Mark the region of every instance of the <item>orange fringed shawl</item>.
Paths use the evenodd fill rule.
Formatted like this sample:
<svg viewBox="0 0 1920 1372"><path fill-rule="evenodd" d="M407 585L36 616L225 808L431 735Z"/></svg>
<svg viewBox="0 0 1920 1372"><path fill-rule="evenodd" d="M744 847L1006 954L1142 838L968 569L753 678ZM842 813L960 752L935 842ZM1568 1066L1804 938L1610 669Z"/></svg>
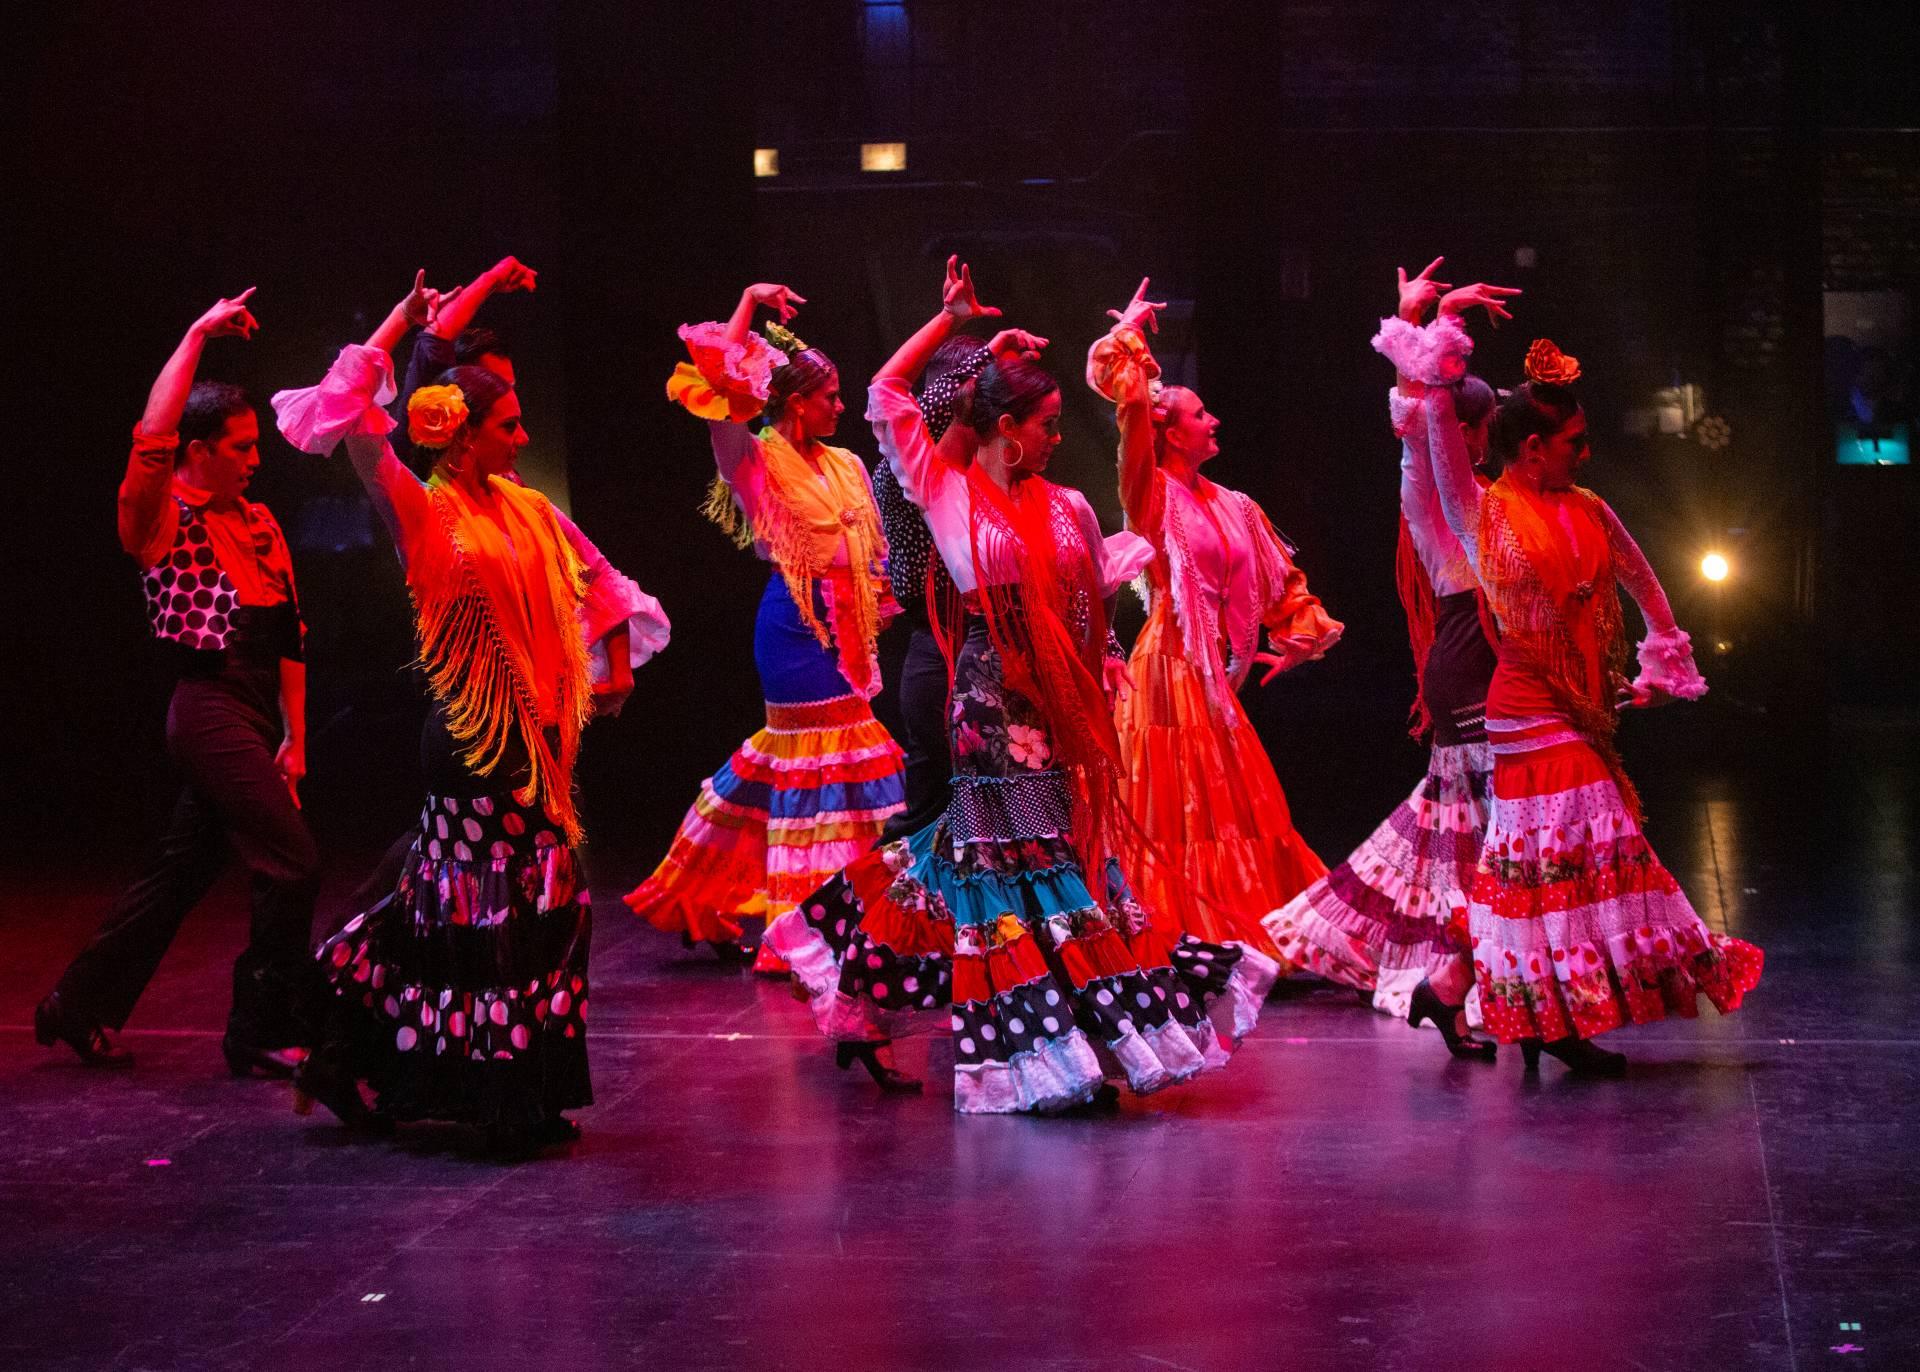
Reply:
<svg viewBox="0 0 1920 1372"><path fill-rule="evenodd" d="M420 662L435 698L446 706L450 734L463 747L461 762L483 777L495 770L517 736L529 760L526 786L515 793L524 804L538 801L575 844L582 835L571 791L580 735L591 709L589 662L576 617L585 594L583 567L544 496L514 483L491 477L487 483L494 505L489 511L458 483L436 473L426 490L443 539L426 539L409 551L407 574L415 610Z"/></svg>
<svg viewBox="0 0 1920 1372"><path fill-rule="evenodd" d="M1625 675L1626 641L1603 505L1596 493L1575 485L1556 502L1528 490L1508 473L1493 483L1482 503L1479 536L1481 583L1501 625L1500 653L1543 683L1574 725L1597 750L1610 769L1632 814L1639 815L1638 797L1627 780L1612 744L1617 725L1612 686ZM1572 541L1559 523L1556 504L1569 515L1577 531Z"/></svg>

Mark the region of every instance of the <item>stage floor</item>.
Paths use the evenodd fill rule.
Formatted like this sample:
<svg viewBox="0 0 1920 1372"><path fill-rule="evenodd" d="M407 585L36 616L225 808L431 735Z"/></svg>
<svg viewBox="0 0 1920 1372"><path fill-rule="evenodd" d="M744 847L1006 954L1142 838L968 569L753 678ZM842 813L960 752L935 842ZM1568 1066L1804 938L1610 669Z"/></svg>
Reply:
<svg viewBox="0 0 1920 1372"><path fill-rule="evenodd" d="M286 1085L228 1080L217 1047L243 915L234 886L189 926L126 1035L138 1070L102 1075L32 1044L30 1008L84 936L124 866L124 852L79 874L15 873L3 890L9 973L0 995L0 1366L16 1369L599 1369L1305 1369L1738 1369L1920 1367L1915 1143L1920 1114L1913 733L1856 733L1817 784L1753 763L1645 779L1656 844L1709 922L1766 948L1766 978L1740 1014L1630 1029L1607 1040L1634 1060L1625 1082L1575 1083L1550 1062L1531 1080L1509 1050L1493 1066L1450 1062L1436 1037L1359 1009L1350 993L1289 984L1228 1070L1097 1119L961 1118L950 1111L945 1040L908 1047L902 1064L933 1076L924 1098L882 1097L860 1074L841 1074L784 987L726 971L632 921L616 895L638 864L599 854L592 1039L598 1102L572 1152L512 1167L476 1159L445 1130L368 1143L292 1113Z"/></svg>

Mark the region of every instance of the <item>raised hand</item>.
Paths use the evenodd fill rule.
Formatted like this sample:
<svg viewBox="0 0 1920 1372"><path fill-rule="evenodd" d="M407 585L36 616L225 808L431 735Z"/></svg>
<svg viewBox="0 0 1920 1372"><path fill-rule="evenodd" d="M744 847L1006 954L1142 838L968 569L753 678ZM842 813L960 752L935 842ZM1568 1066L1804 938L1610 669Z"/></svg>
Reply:
<svg viewBox="0 0 1920 1372"><path fill-rule="evenodd" d="M785 324L794 317L800 305L807 303L806 298L787 286L775 283L757 283L748 287L745 293L754 305L768 308L776 312L780 323Z"/></svg>
<svg viewBox="0 0 1920 1372"><path fill-rule="evenodd" d="M1656 708L1671 703L1674 698L1670 693L1658 686L1616 678L1615 710Z"/></svg>
<svg viewBox="0 0 1920 1372"><path fill-rule="evenodd" d="M1427 309L1437 301L1443 292L1451 289L1451 283L1434 280L1432 275L1445 263L1444 256L1434 258L1416 277L1409 278L1403 268L1396 268L1399 294L1398 314L1401 319L1417 324L1421 322Z"/></svg>
<svg viewBox="0 0 1920 1372"><path fill-rule="evenodd" d="M1491 285L1487 283L1475 283L1449 291L1439 300L1439 314L1460 316L1475 307L1484 308L1490 321L1497 326L1499 320L1513 318L1503 302L1521 294L1521 289Z"/></svg>
<svg viewBox="0 0 1920 1372"><path fill-rule="evenodd" d="M1125 310L1108 310L1106 315L1122 327L1131 327L1144 334L1157 331L1157 312L1167 307L1167 303L1150 301L1145 298L1151 278L1144 277Z"/></svg>
<svg viewBox="0 0 1920 1372"><path fill-rule="evenodd" d="M1037 360L1050 341L1046 338L1022 329L1013 328L1000 331L991 338L987 345L989 352L996 358L1007 358L1016 357L1029 361Z"/></svg>
<svg viewBox="0 0 1920 1372"><path fill-rule="evenodd" d="M408 294L397 307L409 326L418 327L427 324L436 313L443 294L425 285L424 269L420 269Z"/></svg>
<svg viewBox="0 0 1920 1372"><path fill-rule="evenodd" d="M946 266L946 277L943 293L942 310L956 322L976 317L988 318L997 317L1003 312L998 308L983 305L978 301L969 266L959 263L957 256L949 256Z"/></svg>
<svg viewBox="0 0 1920 1372"><path fill-rule="evenodd" d="M258 287L250 287L235 297L221 299L195 322L194 331L204 337L236 336L246 339L258 328L258 322L247 307L247 302Z"/></svg>
<svg viewBox="0 0 1920 1372"><path fill-rule="evenodd" d="M494 291L509 292L524 290L532 293L537 287L537 272L519 261L516 257L509 255L498 262L488 273Z"/></svg>

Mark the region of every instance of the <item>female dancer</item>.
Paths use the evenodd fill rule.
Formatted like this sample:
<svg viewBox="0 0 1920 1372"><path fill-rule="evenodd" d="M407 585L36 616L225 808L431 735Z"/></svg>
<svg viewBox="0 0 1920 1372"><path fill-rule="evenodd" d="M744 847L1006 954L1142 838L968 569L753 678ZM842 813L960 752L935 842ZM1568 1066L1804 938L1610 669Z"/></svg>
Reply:
<svg viewBox="0 0 1920 1372"><path fill-rule="evenodd" d="M391 896L348 923L319 953L336 993L328 1035L296 1077L303 1111L315 1097L351 1126L389 1128L394 1120L448 1119L481 1125L495 1146L512 1153L578 1136L562 1112L592 1103L585 1035L591 906L574 851L582 836L573 796L573 771L581 730L592 708L591 666L580 624L593 617L580 556L547 498L510 479L526 436L516 393L494 371L456 366L409 399L408 428L415 447L439 453L431 478L423 485L389 446L392 359L381 349L349 345L319 387L274 396L282 433L301 450L326 454L344 438L357 474L389 510L415 608L420 657L434 701L421 744L427 790L418 845ZM609 651L621 654L636 627L645 638L651 627L624 622L609 633ZM364 1079L377 1099L370 1110L359 1090Z"/></svg>
<svg viewBox="0 0 1920 1372"><path fill-rule="evenodd" d="M859 1058L883 1084L911 1086L879 1054L894 1035L950 1015L955 1045L955 1109L967 1112L1049 1111L1118 1095L1104 1080L1111 1072L1144 1094L1223 1063L1253 1021L1277 968L1254 950L1167 938L1133 899L1112 855L1121 757L1103 685L1123 676L1124 661L1109 653L1104 600L1151 559L1151 547L1131 533L1104 538L1085 498L1040 476L1058 443L1059 386L1031 362L995 359L976 380L968 415L981 446L964 472L939 459L908 387L957 322L994 312L978 304L969 274L950 262L942 309L883 366L870 391L868 416L907 496L926 513L941 558L967 608L963 635L954 652L950 739L955 769L953 799L939 824L855 862L834 904L811 898L769 934L793 964L824 1032L838 1041L841 1066Z"/></svg>
<svg viewBox="0 0 1920 1372"><path fill-rule="evenodd" d="M1145 340L1160 305L1145 299L1147 280L1088 355L1087 383L1117 407L1121 496L1129 526L1152 542L1156 554L1147 569L1149 616L1129 663L1133 689L1120 696L1115 720L1125 764L1120 798L1145 833L1126 875L1144 906L1206 941L1251 943L1269 957L1278 955L1258 919L1325 873L1324 865L1294 830L1278 777L1236 694L1255 661L1269 665L1262 685L1290 666L1319 657L1340 638L1343 626L1326 614L1255 501L1202 477L1200 467L1218 454L1218 421L1190 389L1158 385L1159 369ZM1263 626L1272 652L1256 653Z"/></svg>
<svg viewBox="0 0 1920 1372"><path fill-rule="evenodd" d="M1375 1007L1418 1024L1432 1021L1455 1056L1489 1059L1495 1045L1466 1033L1466 1006L1474 982L1466 925L1467 898L1485 830L1492 761L1485 739L1485 700L1495 661L1473 568L1440 507L1427 454L1425 415L1396 403L1396 431L1401 435L1399 585L1416 662L1415 737L1433 732L1427 773L1411 794L1343 863L1262 921L1284 957L1318 975L1358 988ZM1411 337L1437 299L1441 315L1458 318L1477 304L1496 317L1511 317L1502 302L1519 292L1482 283L1449 291L1432 276L1445 259L1437 259L1411 280L1401 270L1398 324ZM1464 375L1454 384L1463 440L1477 469L1484 460L1495 396L1480 379Z"/></svg>
<svg viewBox="0 0 1920 1372"><path fill-rule="evenodd" d="M1639 802L1612 746L1617 710L1699 697L1707 689L1664 593L1643 554L1605 501L1573 481L1589 455L1586 420L1573 388L1580 369L1545 339L1535 342L1526 360L1527 381L1499 404L1491 444L1500 476L1485 490L1476 480L1448 382L1472 346L1449 315L1430 326L1424 348L1384 330L1380 345L1424 394L1425 419L1440 503L1498 619L1497 661L1487 701L1487 731L1494 757L1491 816L1469 901L1469 928L1484 1021L1501 1042L1520 1042L1529 1071L1543 1051L1582 1075L1621 1075L1625 1057L1593 1046L1592 1037L1621 1025L1695 1013L1701 992L1723 1013L1733 1011L1761 976L1763 954L1751 944L1707 930L1641 833ZM1639 677L1625 682L1620 584L1635 598L1649 631L1638 650Z"/></svg>
<svg viewBox="0 0 1920 1372"><path fill-rule="evenodd" d="M884 590L885 545L864 467L853 453L827 444L844 410L834 363L777 325L768 330L779 346L748 331L757 306L775 309L783 326L805 299L781 284L757 284L744 291L730 321L680 327L693 361L679 365L668 385L668 397L707 421L718 474L708 501L708 517L773 566L755 624L755 659L766 704L766 721L702 787L659 867L625 899L636 914L689 943L707 941L725 961L743 960L742 917L777 918L869 846L904 802L902 754L868 704L881 685L874 640L894 608ZM780 974L785 965L764 949L754 969ZM756 437L746 426L755 417L767 421Z"/></svg>
<svg viewBox="0 0 1920 1372"><path fill-rule="evenodd" d="M946 733L948 667L933 626L952 594L952 583L936 555L924 515L908 500L889 464L882 460L872 472L873 491L888 549L888 575L893 594L912 633L900 670L899 699L905 746L905 808L888 822L882 841L906 836L938 820L950 799L952 764ZM925 424L941 458L960 469L970 464L977 441L969 424L954 422L956 410L963 405L977 374L1013 334L1000 333L990 346L966 335L951 337L937 349L915 393Z"/></svg>

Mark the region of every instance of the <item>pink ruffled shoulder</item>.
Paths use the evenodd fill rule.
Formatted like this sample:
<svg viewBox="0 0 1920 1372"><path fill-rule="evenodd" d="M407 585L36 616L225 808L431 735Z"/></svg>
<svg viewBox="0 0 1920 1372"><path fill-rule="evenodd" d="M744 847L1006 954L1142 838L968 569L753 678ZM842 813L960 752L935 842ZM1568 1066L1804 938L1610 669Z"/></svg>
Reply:
<svg viewBox="0 0 1920 1372"><path fill-rule="evenodd" d="M396 396L391 357L382 350L352 343L342 348L324 379L317 386L279 391L270 400L280 432L297 450L318 455L328 455L350 434L384 435L392 431L397 422L385 408Z"/></svg>
<svg viewBox="0 0 1920 1372"><path fill-rule="evenodd" d="M745 422L757 416L764 407L774 368L786 364L785 354L751 331L741 343L728 340L724 324L712 321L678 327L678 334L687 346L692 361L678 365L668 383L668 398L702 419Z"/></svg>
<svg viewBox="0 0 1920 1372"><path fill-rule="evenodd" d="M1160 377L1161 371L1146 342L1137 329L1116 327L1106 335L1095 341L1089 351L1086 367L1086 380L1089 387L1108 401L1117 403L1151 394L1151 383Z"/></svg>

